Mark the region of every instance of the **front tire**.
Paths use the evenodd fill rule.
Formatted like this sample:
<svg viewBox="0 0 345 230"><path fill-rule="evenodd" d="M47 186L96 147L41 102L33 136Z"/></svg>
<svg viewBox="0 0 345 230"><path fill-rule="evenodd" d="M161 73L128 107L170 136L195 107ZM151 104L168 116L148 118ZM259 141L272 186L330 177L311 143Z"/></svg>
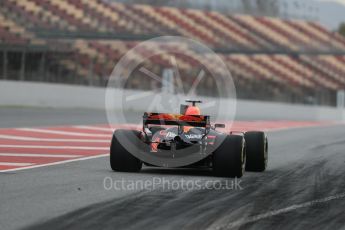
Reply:
<svg viewBox="0 0 345 230"><path fill-rule="evenodd" d="M251 131L253 132L246 132L244 136L245 136L246 146L246 153L247 157L246 168L247 171L257 172L261 172L265 171L267 167L268 155L268 143L266 134L263 132L255 131Z"/></svg>
<svg viewBox="0 0 345 230"><path fill-rule="evenodd" d="M245 153L245 141L243 136L237 135L228 135L224 140L221 145L217 148L213 154L213 161L212 165L215 175L223 177L235 177L239 178L243 176L245 169L246 156Z"/></svg>
<svg viewBox="0 0 345 230"><path fill-rule="evenodd" d="M113 135L113 136L110 148L110 165L112 169L112 170L116 171L125 172L137 172L141 170L142 166L142 162L131 154L131 153L126 150L120 142L119 140L123 138L129 138L131 143L137 145L139 142L139 133L138 131L130 130L116 130Z"/></svg>

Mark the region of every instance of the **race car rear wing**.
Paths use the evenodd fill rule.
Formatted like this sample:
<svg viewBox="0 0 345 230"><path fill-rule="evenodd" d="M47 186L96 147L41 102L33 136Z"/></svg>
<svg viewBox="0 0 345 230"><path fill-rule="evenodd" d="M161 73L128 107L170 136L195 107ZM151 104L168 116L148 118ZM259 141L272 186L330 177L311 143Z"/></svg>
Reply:
<svg viewBox="0 0 345 230"><path fill-rule="evenodd" d="M160 113L144 113L143 120L143 125L146 126L151 124L160 125L170 125L185 126L202 127L209 128L210 126L210 116L202 115L184 115L180 114Z"/></svg>

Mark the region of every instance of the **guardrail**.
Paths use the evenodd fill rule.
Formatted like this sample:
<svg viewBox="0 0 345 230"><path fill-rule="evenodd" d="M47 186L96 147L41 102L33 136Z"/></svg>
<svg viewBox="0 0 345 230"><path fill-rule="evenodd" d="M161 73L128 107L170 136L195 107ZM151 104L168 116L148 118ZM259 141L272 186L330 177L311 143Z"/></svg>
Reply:
<svg viewBox="0 0 345 230"><path fill-rule="evenodd" d="M43 107L66 108L88 108L105 110L105 88L79 86L71 85L42 83L15 81L8 81L2 80L0 83L0 106L26 106ZM300 105L280 103L243 100L237 100L236 112L236 116L242 119L270 119L303 120L318 120L341 121L345 121L345 110L341 108L328 107L324 106ZM148 98L142 98L126 107L127 110L140 111L148 110L144 102ZM121 90L114 90L114 96L120 98ZM212 101L212 98L200 97L201 100L208 101ZM143 91L129 91L131 93L139 93ZM114 109L119 109L119 105L114 105Z"/></svg>

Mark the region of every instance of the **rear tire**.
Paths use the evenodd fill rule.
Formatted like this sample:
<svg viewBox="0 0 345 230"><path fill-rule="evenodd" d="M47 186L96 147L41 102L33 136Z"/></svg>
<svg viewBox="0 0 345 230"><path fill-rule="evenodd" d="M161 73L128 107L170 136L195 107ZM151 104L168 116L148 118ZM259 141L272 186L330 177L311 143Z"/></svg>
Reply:
<svg viewBox="0 0 345 230"><path fill-rule="evenodd" d="M137 172L141 170L142 166L142 162L126 150L120 142L119 140L122 138L131 138L129 141L138 146L140 139L139 141L139 136L140 132L132 130L116 130L113 135L113 136L110 148L110 163L112 170L116 171L125 172Z"/></svg>
<svg viewBox="0 0 345 230"><path fill-rule="evenodd" d="M245 136L246 146L246 153L247 157L246 168L247 171L257 172L261 172L265 171L267 167L268 155L268 143L266 135L264 132L255 131L253 132L246 132L244 136Z"/></svg>
<svg viewBox="0 0 345 230"><path fill-rule="evenodd" d="M245 169L246 156L245 153L245 141L243 136L237 135L228 135L222 143L216 150L213 154L213 162L212 164L215 175L223 177L235 177L239 178L243 176Z"/></svg>

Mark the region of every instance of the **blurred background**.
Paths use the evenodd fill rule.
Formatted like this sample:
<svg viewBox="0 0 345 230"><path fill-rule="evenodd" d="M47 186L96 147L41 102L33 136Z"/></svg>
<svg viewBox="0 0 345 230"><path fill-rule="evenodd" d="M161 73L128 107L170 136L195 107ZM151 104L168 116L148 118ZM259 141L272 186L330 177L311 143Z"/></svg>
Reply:
<svg viewBox="0 0 345 230"><path fill-rule="evenodd" d="M119 1L105 0L0 0L0 80L58 83L99 87L105 87L109 77L118 60L130 49L142 41L159 36L168 35L184 36L201 42L211 48L224 60L232 74L236 85L238 98L243 99L317 105L325 105L334 107L338 104L345 87L345 26L345 1L289 0L182 0L169 1L149 0L123 0ZM183 78L187 79L191 76L195 76L200 67L194 60L176 54L176 59ZM171 63L161 54L145 62L146 67L159 76L167 69L171 68ZM126 85L129 89L151 90L155 87L148 77L137 76ZM212 96L213 80L206 77L196 92L200 95ZM171 50L189 49L178 44L168 44ZM150 46L137 53L138 57L150 54Z"/></svg>

